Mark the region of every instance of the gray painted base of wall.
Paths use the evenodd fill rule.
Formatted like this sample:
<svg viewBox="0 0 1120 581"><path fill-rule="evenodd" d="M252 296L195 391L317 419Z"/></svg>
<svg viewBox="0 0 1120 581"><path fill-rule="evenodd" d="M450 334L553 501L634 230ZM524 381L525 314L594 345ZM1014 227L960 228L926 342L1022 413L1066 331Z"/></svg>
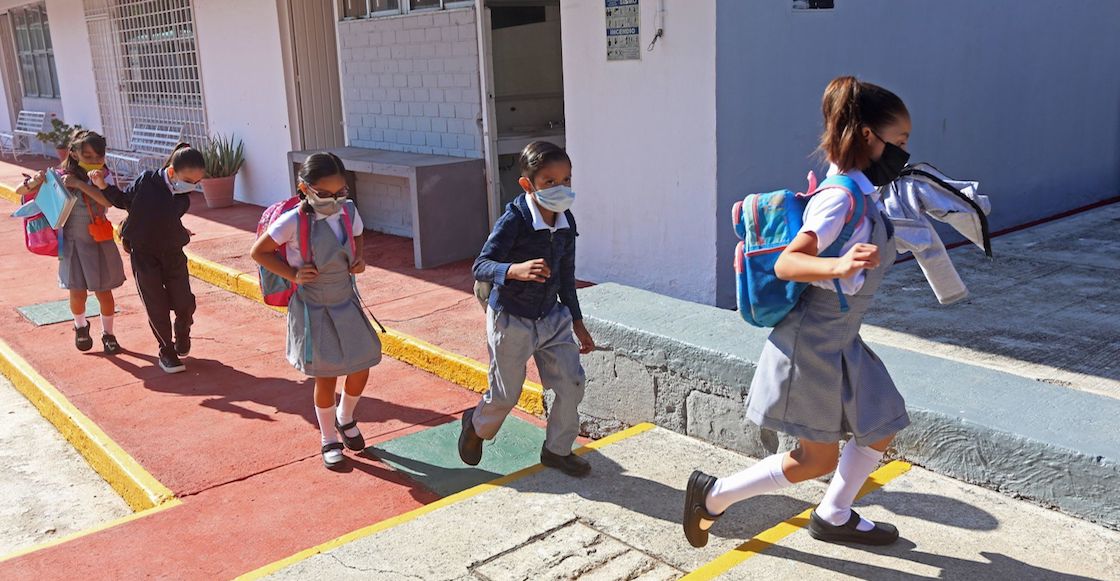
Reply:
<svg viewBox="0 0 1120 581"><path fill-rule="evenodd" d="M891 455L959 479L1042 504L1120 530L1120 400L1050 385L1014 375L884 345L874 345L907 400L913 424L897 436ZM736 312L690 303L611 283L581 291L581 303L588 326L601 349L584 358L588 379L587 394L581 409L584 430L594 437L643 420L757 457L792 448L796 440L750 424L744 417L744 402L767 331L748 326Z"/></svg>

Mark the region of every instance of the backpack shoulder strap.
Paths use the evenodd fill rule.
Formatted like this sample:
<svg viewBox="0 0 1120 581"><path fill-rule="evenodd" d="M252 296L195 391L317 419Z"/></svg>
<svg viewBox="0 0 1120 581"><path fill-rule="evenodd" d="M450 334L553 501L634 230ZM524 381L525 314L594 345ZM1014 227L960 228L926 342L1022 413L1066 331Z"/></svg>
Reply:
<svg viewBox="0 0 1120 581"><path fill-rule="evenodd" d="M855 181L850 177L838 174L826 178L813 193L814 194L822 190L832 188L838 188L846 191L851 201L851 207L842 229L836 240L819 255L826 257L839 257L844 247L851 238L856 228L865 216L866 212L866 197ZM847 300L842 290L839 279L833 279L835 290L838 296L841 312L846 312L850 309Z"/></svg>
<svg viewBox="0 0 1120 581"><path fill-rule="evenodd" d="M310 214L304 211L302 207L298 207L294 210L297 214L297 238L299 245L301 258L305 265L312 265L311 230L312 222Z"/></svg>
<svg viewBox="0 0 1120 581"><path fill-rule="evenodd" d="M348 200L343 205L341 218L345 236L349 241L352 252L355 257L357 256L357 252L356 239L353 233L353 223L352 212L354 207L353 202Z"/></svg>

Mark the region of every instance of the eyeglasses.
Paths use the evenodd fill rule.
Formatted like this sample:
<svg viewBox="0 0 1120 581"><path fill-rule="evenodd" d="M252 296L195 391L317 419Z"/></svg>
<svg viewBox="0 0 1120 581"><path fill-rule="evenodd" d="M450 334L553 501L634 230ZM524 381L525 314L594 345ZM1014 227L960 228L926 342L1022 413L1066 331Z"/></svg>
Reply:
<svg viewBox="0 0 1120 581"><path fill-rule="evenodd" d="M349 197L350 191L349 187L345 186L339 190L333 193L323 191L315 188L305 182L303 182L307 189L316 196L320 198L332 198L337 199Z"/></svg>

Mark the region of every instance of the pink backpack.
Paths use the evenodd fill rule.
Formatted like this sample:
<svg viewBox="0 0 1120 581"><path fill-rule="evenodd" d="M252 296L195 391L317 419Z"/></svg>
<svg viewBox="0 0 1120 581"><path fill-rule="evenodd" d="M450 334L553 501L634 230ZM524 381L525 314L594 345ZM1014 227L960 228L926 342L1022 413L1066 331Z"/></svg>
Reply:
<svg viewBox="0 0 1120 581"><path fill-rule="evenodd" d="M296 196L269 206L261 216L257 229L258 238L266 233L270 225L290 210L299 212L297 237L302 261L306 264L313 264L310 239L311 215L298 209L302 200ZM265 304L272 306L287 307L298 285L260 266L258 270L260 287ZM356 243L352 231L351 203L347 202L343 207L342 213L343 227L352 249L356 256ZM287 264L287 244L282 244L276 251L277 257Z"/></svg>
<svg viewBox="0 0 1120 581"><path fill-rule="evenodd" d="M49 222L41 212L27 217L23 218L26 249L34 254L57 257L59 253L59 232L51 227ZM19 189L21 205L35 199L40 188L30 189L27 185L31 178L25 175L25 180Z"/></svg>

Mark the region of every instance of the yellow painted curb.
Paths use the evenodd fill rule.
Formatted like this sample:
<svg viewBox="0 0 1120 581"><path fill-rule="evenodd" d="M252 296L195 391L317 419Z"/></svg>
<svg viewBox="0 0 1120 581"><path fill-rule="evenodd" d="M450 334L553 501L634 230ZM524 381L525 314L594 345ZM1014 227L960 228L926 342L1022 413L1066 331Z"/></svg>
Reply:
<svg viewBox="0 0 1120 581"><path fill-rule="evenodd" d="M352 532L237 577L237 581L244 581L260 579L313 556L416 519L429 513L479 495L541 471L543 466L538 464L457 493L411 511ZM643 423L591 443L578 449L574 453L582 455L651 430L656 426L650 423Z"/></svg>
<svg viewBox="0 0 1120 581"><path fill-rule="evenodd" d="M20 204L20 196L16 194L16 190L5 184L0 183L0 197L15 204Z"/></svg>
<svg viewBox="0 0 1120 581"><path fill-rule="evenodd" d="M141 511L161 505L175 498L172 491L159 482L87 417L5 342L0 339L0 372L11 380L14 385L39 411L86 459L90 465L125 501L135 511Z"/></svg>
<svg viewBox="0 0 1120 581"><path fill-rule="evenodd" d="M488 365L454 353L422 340L387 328L387 333L380 335L385 354L393 358L423 370L478 393L484 393L488 387ZM192 276L225 290L263 304L258 278L254 274L240 272L227 266L187 253L189 270ZM518 408L528 413L540 416L544 414L543 387L535 382L525 381ZM270 307L280 311L284 308Z"/></svg>
<svg viewBox="0 0 1120 581"><path fill-rule="evenodd" d="M86 536L124 524L131 521L145 518L154 514L184 504L177 498L173 498L157 506L116 519L49 541L14 551L5 555L0 556L0 563L55 546Z"/></svg>
<svg viewBox="0 0 1120 581"><path fill-rule="evenodd" d="M713 579L769 548L807 525L813 508L809 508L800 514L758 534L745 543L695 570L679 581L696 581ZM872 473L858 494L857 499L879 488L910 470L911 464L901 461L893 461Z"/></svg>

